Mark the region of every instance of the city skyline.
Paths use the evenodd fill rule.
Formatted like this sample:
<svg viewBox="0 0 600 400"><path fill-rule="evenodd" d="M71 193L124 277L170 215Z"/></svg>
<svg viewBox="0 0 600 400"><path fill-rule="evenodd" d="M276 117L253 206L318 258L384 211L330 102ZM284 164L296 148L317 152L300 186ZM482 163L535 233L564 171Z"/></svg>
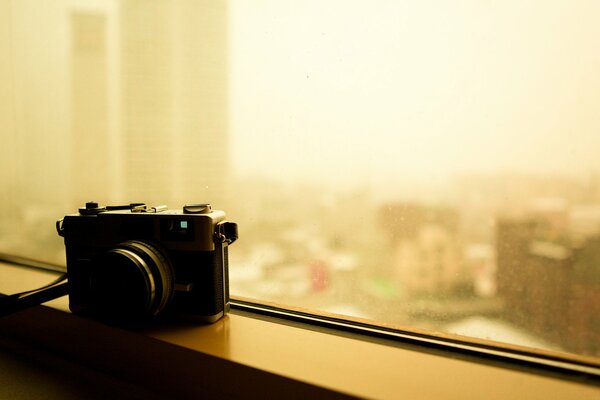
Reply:
<svg viewBox="0 0 600 400"><path fill-rule="evenodd" d="M263 0L252 6L243 2L157 2L147 5L133 1L42 3L31 13L31 3L0 3L0 51L10 62L0 65L0 99L2 139L0 174L6 208L0 211L2 246L11 251L60 262L65 251L53 225L56 220L92 199L104 204L145 202L179 208L185 203L209 201L240 225L240 238L231 254L232 292L291 305L443 330L470 314L501 319L506 285L495 291L499 271L496 252L509 242L545 250L562 246L570 251L600 233L600 121L596 118L600 101L599 56L600 28L593 12L578 5L565 9L557 2L528 4L517 10L517 4L480 4L375 2L372 6L330 2L288 2ZM505 218L537 219L550 227L541 246L536 237L498 241L498 225ZM512 260L543 271L542 260L522 251ZM587 250L593 259L596 241Z"/></svg>
<svg viewBox="0 0 600 400"><path fill-rule="evenodd" d="M561 32L554 30L552 23L563 10L558 3L549 3L538 16L535 5L527 5L522 16L512 18L513 5L488 5L472 8L439 3L460 27L446 22L428 32L416 22L429 10L428 6L376 3L368 11L355 4L343 11L337 23L321 13L306 26L299 26L316 12L316 3L308 2L303 6L264 1L254 7L235 1L206 11L192 2L158 4L144 15L124 12L135 3L88 2L48 8L45 13L26 14L27 7L7 6L5 17L12 15L17 22L1 44L14 62L2 70L7 96L2 98L3 109L15 112L3 122L6 147L23 149L5 154L3 172L18 185L25 175L37 183L24 191L26 197L34 199L51 192L65 193L84 184L92 191L96 173L101 196L110 182L110 196L124 198L136 195L128 189L149 175L168 192L219 186L218 176L227 171L242 179L262 176L282 181L313 181L346 189L367 188L382 197L432 196L443 192L456 177L475 174L587 177L600 171L598 121L600 82L594 74L598 56L593 11L576 4L561 15ZM210 158L210 149L226 146L227 151L205 163L201 173L187 172L195 181L165 170L179 169ZM89 177L70 179L72 165L88 164ZM145 163L134 153L152 141L155 150ZM53 154L53 169L31 160L44 160L47 153ZM416 66L423 66L434 75L417 74ZM24 104L45 112L32 116ZM418 46L406 34L416 35L424 41ZM196 38L204 36L208 45L198 47ZM129 52L132 47L145 42L154 44ZM382 19L361 18L362 14L387 16ZM89 54L96 36L96 60ZM28 23L41 27L37 32L27 30ZM333 0L325 6L335 9L340 5ZM480 17L491 23L489 27L480 26ZM469 37L481 27L481 38ZM486 40L491 39L499 48L486 46ZM446 43L437 41L444 32L448 37ZM206 17L211 24L194 24ZM430 19L439 22L439 9ZM48 37L55 46L42 46ZM394 18L403 12L400 25ZM123 177L125 171L136 179ZM69 33L82 37L75 41Z"/></svg>

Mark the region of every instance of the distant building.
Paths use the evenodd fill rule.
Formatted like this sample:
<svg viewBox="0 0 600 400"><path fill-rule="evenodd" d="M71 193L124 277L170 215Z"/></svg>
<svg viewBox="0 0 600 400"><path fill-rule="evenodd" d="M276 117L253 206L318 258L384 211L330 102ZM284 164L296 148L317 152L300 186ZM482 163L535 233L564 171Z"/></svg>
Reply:
<svg viewBox="0 0 600 400"><path fill-rule="evenodd" d="M548 241L546 231L549 226L546 222L533 218L531 219L501 219L497 225L497 285L498 295L502 297L506 304L505 318L539 336L560 346L566 350L584 354L600 354L600 262L600 237L589 238L582 244L576 247L565 241ZM551 224L552 237L555 233L555 225Z"/></svg>
<svg viewBox="0 0 600 400"><path fill-rule="evenodd" d="M177 206L185 202L209 201L219 205L224 199L229 176L228 108L227 5L219 2L160 2L152 6L134 1L123 1L120 7L120 68L121 80L120 103L122 108L120 122L123 163L123 194L129 199L140 201L168 201Z"/></svg>
<svg viewBox="0 0 600 400"><path fill-rule="evenodd" d="M187 202L209 201L218 204L225 200L230 171L227 102L227 8L224 4L208 2L163 2L150 5L134 1L124 1L97 8L76 7L64 10L69 16L70 75L64 85L70 88L70 117L71 136L67 146L70 150L72 195L78 203L92 199L104 202L132 202L169 203L173 208Z"/></svg>
<svg viewBox="0 0 600 400"><path fill-rule="evenodd" d="M39 2L33 9L29 2L0 2L0 14L8 17L4 35L0 41L0 110L0 124L3 134L0 150L0 181L3 185L0 233L3 243L23 242L4 246L33 256L36 247L45 252L51 247L64 254L61 241L53 228L55 219L65 212L73 212L86 201L94 200L106 204L138 202L158 203L176 207L193 202L210 202L223 209L230 177L228 122L228 12L226 3L205 1L161 2L77 0L79 1ZM15 226L24 233L15 237Z"/></svg>
<svg viewBox="0 0 600 400"><path fill-rule="evenodd" d="M458 213L452 209L432 208L416 204L396 203L381 207L379 214L379 223L386 235L394 258L391 261L393 278L400 288L403 294L407 296L432 295L444 295L463 288L468 280L465 276L461 259L461 249L458 237Z"/></svg>

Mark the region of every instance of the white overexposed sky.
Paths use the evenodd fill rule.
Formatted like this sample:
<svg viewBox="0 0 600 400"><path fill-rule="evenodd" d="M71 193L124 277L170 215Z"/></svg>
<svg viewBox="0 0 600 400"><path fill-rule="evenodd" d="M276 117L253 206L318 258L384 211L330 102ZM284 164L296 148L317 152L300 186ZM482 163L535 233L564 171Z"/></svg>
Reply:
<svg viewBox="0 0 600 400"><path fill-rule="evenodd" d="M241 174L347 182L362 181L374 183L394 180L443 179L458 172L491 172L506 171L583 174L600 168L600 1L511 1L446 1L234 0L230 9L231 126L234 168Z"/></svg>

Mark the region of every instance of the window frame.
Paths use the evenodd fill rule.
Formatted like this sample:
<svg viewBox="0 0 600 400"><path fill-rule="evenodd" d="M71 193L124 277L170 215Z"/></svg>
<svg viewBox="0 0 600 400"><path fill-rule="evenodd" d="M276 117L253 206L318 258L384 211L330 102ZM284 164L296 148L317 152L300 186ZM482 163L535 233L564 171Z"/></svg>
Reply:
<svg viewBox="0 0 600 400"><path fill-rule="evenodd" d="M548 373L568 376L588 376L593 379L600 379L600 359L571 353L532 348L508 343L442 332L435 332L410 326L400 327L352 317L326 313L319 310L310 310L282 305L236 296L232 296L232 309L244 315L254 318L264 318L268 321L295 326L320 332L334 334L392 346L405 346L427 352L486 363L520 369L535 370L539 373Z"/></svg>
<svg viewBox="0 0 600 400"><path fill-rule="evenodd" d="M274 397L299 398L347 398L352 397L393 398L401 392L411 398L430 398L432 394L442 398L464 397L466 391L475 397L498 397L541 398L548 394L566 398L593 398L600 394L600 368L586 370L572 360L543 357L530 351L527 357L513 357L505 348L501 353L492 342L434 334L426 331L406 330L401 332L390 327L297 309L284 309L273 304L261 304L234 296L230 314L210 325L178 323L157 325L134 331L113 327L69 313L65 296L52 303L53 307L39 306L0 318L0 344L6 345L6 339L96 370L146 391L177 398L200 397L261 397L267 392ZM18 262L25 282L44 264L19 257ZM495 382L500 382L496 391L490 392ZM55 264L50 271L57 275ZM467 388L465 378L471 380Z"/></svg>
<svg viewBox="0 0 600 400"><path fill-rule="evenodd" d="M415 351L516 370L532 372L539 375L546 375L568 380L596 382L600 386L600 359L569 353L532 348L484 339L441 332L435 332L411 326L395 326L343 315L332 314L317 310L295 307L231 295L231 314L279 325L295 327L303 330L349 338L360 341L397 348L410 349ZM57 274L65 273L64 266L14 255L0 254L0 261L17 267L22 271L24 280L35 271ZM49 305L70 315L65 297Z"/></svg>
<svg viewBox="0 0 600 400"><path fill-rule="evenodd" d="M266 393L276 398L394 398L401 395L411 398L455 398L468 396L490 398L544 398L549 395L570 399L593 398L600 393L600 379L583 373L567 374L546 368L528 367L512 362L502 362L478 355L464 358L454 350L442 352L428 345L409 346L405 343L392 346L381 340L374 341L355 335L349 337L341 331L300 325L289 326L289 321L234 309L219 325L189 326L161 326L141 331L131 331L112 327L59 310L40 306L0 319L0 343L6 343L6 338L31 347L35 352L50 353L65 361L80 364L145 391L171 398L209 397L242 398L264 397ZM258 334L278 339L268 343L269 352L262 361L236 356L235 348L251 345ZM298 338L308 345L326 346L319 349L293 346ZM237 323L254 328L244 332L234 330ZM220 348L222 338L231 342L231 349ZM318 364L306 364L306 352L311 356ZM244 335L246 342L235 341L236 334ZM364 375L348 375L348 371L363 371ZM352 360L351 365L343 363L338 357ZM354 347L360 350L355 354L347 354ZM361 357L366 352L372 359ZM373 370L364 370L374 364ZM288 355L297 354L298 359Z"/></svg>

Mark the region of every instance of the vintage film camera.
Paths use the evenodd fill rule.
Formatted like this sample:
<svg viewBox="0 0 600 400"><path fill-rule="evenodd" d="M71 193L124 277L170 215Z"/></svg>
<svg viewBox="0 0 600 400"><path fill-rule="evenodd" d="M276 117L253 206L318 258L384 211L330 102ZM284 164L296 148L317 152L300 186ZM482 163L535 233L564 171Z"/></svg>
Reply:
<svg viewBox="0 0 600 400"><path fill-rule="evenodd" d="M224 211L212 210L210 204L194 204L184 206L182 210L170 210L165 206L151 207L138 203L122 206L99 207L97 203L89 202L75 214L67 215L56 223L58 234L64 238L67 263L69 306L72 312L116 322L134 323L158 316L185 316L201 322L214 322L229 311L228 246L238 238L236 223L226 221Z"/></svg>

